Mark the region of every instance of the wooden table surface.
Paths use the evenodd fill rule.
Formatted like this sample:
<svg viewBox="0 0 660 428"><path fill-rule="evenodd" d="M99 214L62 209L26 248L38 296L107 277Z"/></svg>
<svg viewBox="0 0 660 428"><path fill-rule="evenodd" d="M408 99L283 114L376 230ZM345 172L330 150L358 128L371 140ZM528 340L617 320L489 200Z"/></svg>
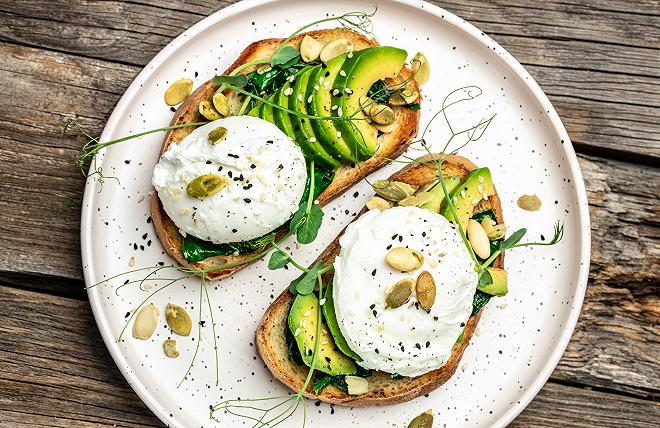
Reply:
<svg viewBox="0 0 660 428"><path fill-rule="evenodd" d="M163 426L139 400L115 366L100 337L83 286L79 241L80 201L85 181L72 161L82 141L57 134L71 115L98 135L120 97L142 67L171 40L194 23L232 2L181 0L82 1L0 0L0 133L0 310L0 427ZM481 28L513 54L538 81L558 111L574 143L588 191L593 235L590 279L582 313L570 344L548 383L512 426L563 426L660 427L660 329L660 170L660 3L656 0L543 1L521 0L498 1L452 0L438 3Z"/></svg>

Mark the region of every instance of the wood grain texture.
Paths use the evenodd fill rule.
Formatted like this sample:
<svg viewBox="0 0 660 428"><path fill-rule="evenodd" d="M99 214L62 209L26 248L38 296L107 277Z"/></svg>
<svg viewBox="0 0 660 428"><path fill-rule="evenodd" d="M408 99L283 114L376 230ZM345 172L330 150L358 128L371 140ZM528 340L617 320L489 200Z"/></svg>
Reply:
<svg viewBox="0 0 660 428"><path fill-rule="evenodd" d="M506 48L524 64L547 93L564 120L576 145L592 153L607 150L650 164L657 164L660 153L660 124L654 119L660 116L660 63L656 43L660 36L660 7L655 1L617 2L603 0L584 6L567 2L535 2L528 0L484 2L477 0L456 2L434 2L478 26ZM232 2L160 1L121 2L117 1L57 1L25 0L19 2L0 0L0 40L139 66L143 66L174 37L201 19Z"/></svg>
<svg viewBox="0 0 660 428"><path fill-rule="evenodd" d="M106 350L95 325L87 302L7 287L0 285L0 313L6 314L0 327L0 392L0 426L23 428L38 426L59 427L91 427L106 426L139 427L163 426L140 401L122 377ZM660 407L654 402L552 383L548 383L534 401L511 426L537 427L563 426L572 427L656 427L660 422ZM28 319L22 314L32 314Z"/></svg>

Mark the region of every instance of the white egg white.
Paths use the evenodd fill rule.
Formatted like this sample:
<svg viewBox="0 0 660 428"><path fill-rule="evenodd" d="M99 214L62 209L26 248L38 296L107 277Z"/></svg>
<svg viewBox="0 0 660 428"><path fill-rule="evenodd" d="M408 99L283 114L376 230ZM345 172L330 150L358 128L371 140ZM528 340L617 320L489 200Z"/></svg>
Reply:
<svg viewBox="0 0 660 428"><path fill-rule="evenodd" d="M239 242L261 237L287 222L296 210L304 191L307 175L305 159L300 148L276 126L264 120L248 116L231 116L207 124L196 129L178 144L171 144L155 166L152 181L165 211L182 232L215 243ZM204 174L217 174L227 178L229 184L219 192L201 200L188 195L186 189L191 181ZM208 133L221 126L228 130L225 139L212 146L208 141Z"/></svg>
<svg viewBox="0 0 660 428"><path fill-rule="evenodd" d="M333 297L339 326L350 348L362 358L361 367L407 376L418 376L441 367L445 364L470 315L477 281L475 265L458 233L443 216L418 207L395 207L384 211L373 210L366 213L349 226L340 240L341 251L334 263ZM418 305L414 292L409 302L397 308L385 308L385 296L393 285L404 278L415 279L424 269L432 274L437 288L436 300L429 313ZM390 248L407 247L422 252L425 261L419 270L405 273L394 269L384 260Z"/></svg>

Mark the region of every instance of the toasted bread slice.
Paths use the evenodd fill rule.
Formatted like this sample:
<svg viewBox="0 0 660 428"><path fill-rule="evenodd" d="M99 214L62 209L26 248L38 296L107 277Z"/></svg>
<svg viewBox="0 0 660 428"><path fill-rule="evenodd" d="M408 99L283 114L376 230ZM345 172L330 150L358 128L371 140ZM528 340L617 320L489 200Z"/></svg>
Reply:
<svg viewBox="0 0 660 428"><path fill-rule="evenodd" d="M365 176L377 170L404 152L417 134L419 118L419 112L403 107L393 107L395 114L395 130L381 137L378 150L372 158L355 165L348 165L337 168L333 182L318 198L320 204L324 205L341 194ZM155 191L151 203L152 218L158 236L165 250L183 266L192 267L184 258L181 248L181 239L178 228L165 212ZM206 120L198 114L199 103L212 95L219 88L209 80L196 90L178 107L170 125L176 125ZM326 43L339 38L345 38L352 42L355 51L378 45L376 41L351 30L339 28L335 29L313 31L296 35L288 44L299 49L301 41L305 35L310 35L322 43ZM268 39L251 43L225 72L226 75L241 65L251 61L270 57L281 44L284 39ZM195 269L206 269L241 262L256 255L261 250L250 254L211 257L192 265ZM172 143L177 143L194 130L192 126L169 131L166 135L160 154L162 155ZM207 279L219 279L229 276L250 263L246 263L235 267L208 272ZM411 70L405 66L395 81L387 82L392 85L408 80L415 85ZM224 92L228 98L234 112L238 111L239 97L235 92L228 90ZM289 224L280 227L280 235L285 234ZM253 66L240 71L246 74L255 70Z"/></svg>
<svg viewBox="0 0 660 428"><path fill-rule="evenodd" d="M344 406L361 407L375 405L388 405L408 401L436 389L448 380L454 373L480 319L483 309L468 319L462 340L455 345L452 354L446 364L438 369L418 377L393 380L388 373L374 372L368 377L369 389L366 394L355 396L345 393L333 386L328 386L318 395L313 393L311 383L307 388L305 396L326 402ZM258 352L274 376L294 391L301 389L309 372L308 366L298 365L288 360L288 350L284 333L287 326L288 315L294 296L286 289L268 308L256 332L256 340ZM399 172L393 175L391 179L419 186L426 184L437 178L437 170L431 156L427 155L419 159L420 163L411 163ZM443 176L460 175L463 179L469 172L477 167L464 157L450 155L443 165ZM325 249L318 259L326 265L332 263L340 251L339 238L343 232ZM495 195L484 202L483 209L492 209L499 223L504 224L499 196ZM503 256L499 255L494 264L495 267L503 268ZM325 284L332 274L330 271L324 280ZM359 215L367 211L365 207Z"/></svg>

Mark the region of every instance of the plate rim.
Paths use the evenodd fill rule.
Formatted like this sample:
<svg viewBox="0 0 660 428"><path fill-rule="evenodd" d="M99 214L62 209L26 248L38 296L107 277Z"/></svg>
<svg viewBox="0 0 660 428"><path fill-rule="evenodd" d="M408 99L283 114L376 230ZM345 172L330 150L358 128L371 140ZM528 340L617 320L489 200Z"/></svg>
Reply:
<svg viewBox="0 0 660 428"><path fill-rule="evenodd" d="M579 215L580 241L580 266L568 321L555 345L554 349L534 380L517 402L506 411L494 422L493 426L506 426L524 410L546 383L562 356L572 336L580 314L587 286L591 252L591 235L588 203L585 185L574 148L566 130L551 102L536 81L511 54L492 38L464 19L436 5L420 0L386 0L392 3L412 7L429 14L452 25L482 45L489 48L495 47L501 59L521 81L546 112L554 131L565 141L562 146L570 172L573 176ZM136 76L121 97L107 121L99 140L106 140L129 105L129 101L157 68L175 52L179 41L196 36L216 24L233 16L270 3L285 2L289 0L243 0L225 7L204 18L177 36L153 57ZM94 318L106 346L115 364L131 387L149 409L165 424L179 427L183 426L176 416L172 416L126 366L127 362L106 320L102 315L100 297L94 287L86 290ZM87 178L82 202L80 231L81 253L84 280L87 288L92 284L93 270L92 256L93 248L91 230L93 219L92 203L100 184L95 180ZM102 151L97 162L102 165L104 155Z"/></svg>

